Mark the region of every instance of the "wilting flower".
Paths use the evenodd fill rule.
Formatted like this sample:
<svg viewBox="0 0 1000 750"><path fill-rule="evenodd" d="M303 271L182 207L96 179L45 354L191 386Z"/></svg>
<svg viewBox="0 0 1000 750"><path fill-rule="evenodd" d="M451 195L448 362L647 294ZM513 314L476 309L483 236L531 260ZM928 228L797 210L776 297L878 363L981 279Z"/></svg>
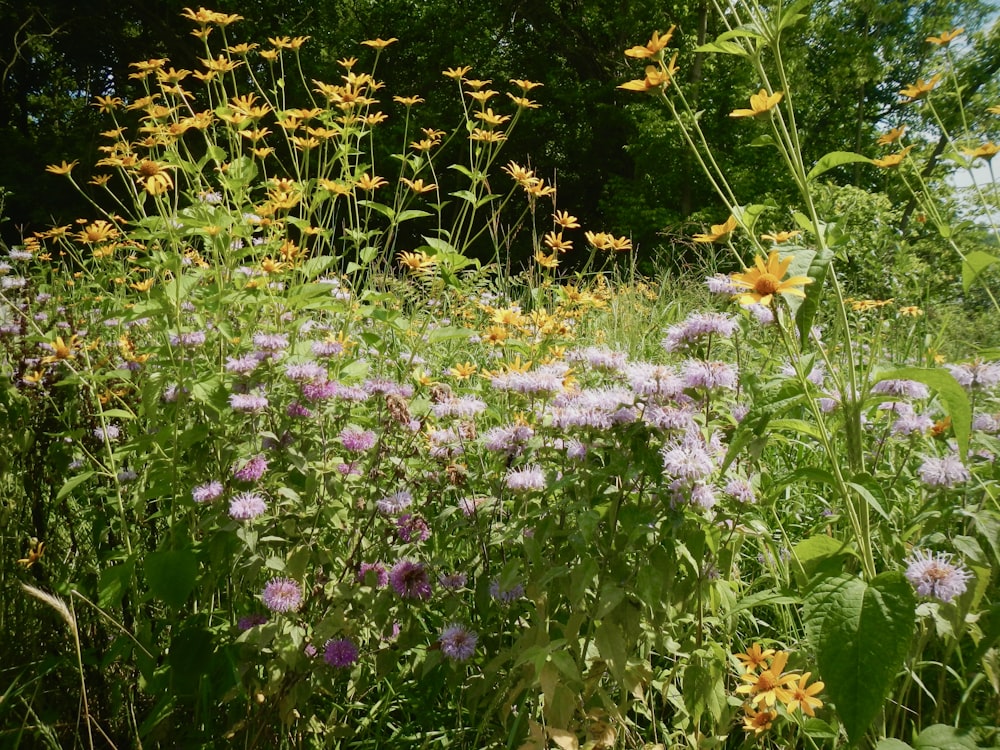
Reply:
<svg viewBox="0 0 1000 750"><path fill-rule="evenodd" d="M473 655L478 638L476 633L458 624L452 624L445 628L438 640L440 644L442 654L446 657L455 661L466 661Z"/></svg>
<svg viewBox="0 0 1000 750"><path fill-rule="evenodd" d="M754 117L769 111L775 107L783 97L783 92L777 92L770 94L764 89L760 89L759 93L750 96L750 109L739 109L733 110L730 114L731 117Z"/></svg>
<svg viewBox="0 0 1000 750"><path fill-rule="evenodd" d="M302 603L303 597L301 587L296 581L288 578L275 578L267 583L262 593L262 601L268 609L277 612L288 612L298 610Z"/></svg>
<svg viewBox="0 0 1000 750"><path fill-rule="evenodd" d="M755 303L769 305L775 293L791 294L805 298L805 293L800 287L813 282L808 276L796 276L786 279L784 277L792 260L791 255L780 261L778 251L772 250L766 262L761 256L757 256L754 268L741 273L732 274L731 279L733 284L743 290L739 295L740 305L749 305Z"/></svg>
<svg viewBox="0 0 1000 750"><path fill-rule="evenodd" d="M947 553L933 553L927 550L915 550L910 558L906 560L908 565L905 575L920 596L935 598L945 603L951 602L954 597L959 596L967 590L966 582L973 576L961 563L956 564L952 562L952 556Z"/></svg>

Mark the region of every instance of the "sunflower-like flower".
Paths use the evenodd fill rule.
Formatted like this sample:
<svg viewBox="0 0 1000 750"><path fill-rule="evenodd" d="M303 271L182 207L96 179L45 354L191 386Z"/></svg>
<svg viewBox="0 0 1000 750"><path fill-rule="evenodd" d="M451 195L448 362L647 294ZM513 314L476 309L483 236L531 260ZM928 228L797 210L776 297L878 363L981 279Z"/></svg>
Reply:
<svg viewBox="0 0 1000 750"><path fill-rule="evenodd" d="M731 117L755 117L771 110L780 102L783 97L783 92L777 92L770 94L764 89L760 89L759 93L755 94L750 97L750 109L745 108L733 110L730 114Z"/></svg>
<svg viewBox="0 0 1000 750"><path fill-rule="evenodd" d="M692 238L695 242L704 243L713 243L727 240L729 236L737 227L737 222L734 216L730 216L724 224L712 225L710 231L706 233L695 234Z"/></svg>
<svg viewBox="0 0 1000 750"><path fill-rule="evenodd" d="M805 293L800 287L813 282L808 276L795 276L784 279L792 259L791 255L780 261L778 251L772 250L766 261L760 256L756 256L755 267L744 272L731 274L731 283L736 287L747 291L738 293L738 299L741 305L761 304L768 306L776 293L791 294L805 298Z"/></svg>
<svg viewBox="0 0 1000 750"><path fill-rule="evenodd" d="M789 657L788 653L783 651L777 651L768 669L759 673L753 672L747 672L740 677L745 684L738 686L735 692L749 695L750 704L755 707L765 706L769 709L773 707L778 700L784 702L790 698L790 692L786 687L797 680L798 675L783 672Z"/></svg>

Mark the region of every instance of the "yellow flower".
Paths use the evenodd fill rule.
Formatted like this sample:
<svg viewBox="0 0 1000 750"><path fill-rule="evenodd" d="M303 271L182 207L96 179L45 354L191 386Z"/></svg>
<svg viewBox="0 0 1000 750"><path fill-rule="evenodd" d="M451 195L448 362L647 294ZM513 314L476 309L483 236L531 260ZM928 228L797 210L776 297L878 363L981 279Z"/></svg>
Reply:
<svg viewBox="0 0 1000 750"><path fill-rule="evenodd" d="M657 56L669 43L676 27L674 24L663 37L660 37L658 31L654 31L650 40L645 46L635 46L626 50L624 54L629 57L636 58L648 58Z"/></svg>
<svg viewBox="0 0 1000 750"><path fill-rule="evenodd" d="M788 658L788 652L779 651L775 655L769 668L759 673L747 672L739 677L745 684L736 687L736 693L748 694L751 705L757 707L762 703L769 708L773 707L779 698L785 703L785 698L789 693L784 686L796 680L796 674L782 674Z"/></svg>
<svg viewBox="0 0 1000 750"><path fill-rule="evenodd" d="M585 232L585 237L590 245L599 250L605 250L610 249L610 243L613 238L610 234L603 232L596 233L589 231Z"/></svg>
<svg viewBox="0 0 1000 750"><path fill-rule="evenodd" d="M736 228L737 224L736 220L734 216L730 216L724 224L714 225L711 226L710 232L706 233L695 234L692 239L696 242L705 243L711 243L725 241Z"/></svg>
<svg viewBox="0 0 1000 750"><path fill-rule="evenodd" d="M800 287L813 282L808 276L796 276L783 280L792 259L791 255L780 261L777 250L772 250L766 262L761 256L757 256L754 268L741 273L731 274L731 281L733 285L746 291L739 294L738 298L741 305L749 305L755 303L769 305L775 293L791 294L805 298L805 293Z"/></svg>
<svg viewBox="0 0 1000 750"><path fill-rule="evenodd" d="M448 372L454 377L459 380L465 380L472 376L477 370L477 365L467 361L464 363L460 363L449 369Z"/></svg>
<svg viewBox="0 0 1000 750"><path fill-rule="evenodd" d="M609 248L610 250L619 252L628 251L633 249L631 239L624 237L625 236L614 238L616 237L611 236L609 242Z"/></svg>
<svg viewBox="0 0 1000 750"><path fill-rule="evenodd" d="M905 87L901 90L901 94L907 98L902 101L909 102L915 101L927 93L934 89L941 79L941 74L936 74L927 81L919 78L916 83Z"/></svg>
<svg viewBox="0 0 1000 750"><path fill-rule="evenodd" d="M510 83L514 84L522 90L522 92L526 93L537 87L543 86L545 84L533 82L529 80L515 79L510 79Z"/></svg>
<svg viewBox="0 0 1000 750"><path fill-rule="evenodd" d="M113 113L116 108L122 106L124 103L122 99L118 97L108 96L97 96L93 105L98 108L101 113L108 114Z"/></svg>
<svg viewBox="0 0 1000 750"><path fill-rule="evenodd" d="M44 553L45 543L34 538L32 538L31 543L27 557L17 560L17 563L23 565L28 568L38 561Z"/></svg>
<svg viewBox="0 0 1000 750"><path fill-rule="evenodd" d="M743 719L743 727L746 732L753 732L757 735L769 730L778 714L774 711L757 711L748 705L746 708L746 715Z"/></svg>
<svg viewBox="0 0 1000 750"><path fill-rule="evenodd" d="M912 317L919 317L924 314L922 309L916 306L905 306L898 309L901 315Z"/></svg>
<svg viewBox="0 0 1000 750"><path fill-rule="evenodd" d="M61 336L57 336L53 342L42 345L50 350L52 354L41 359L41 364L49 364L74 358L77 346L78 336L74 334L65 342Z"/></svg>
<svg viewBox="0 0 1000 750"><path fill-rule="evenodd" d="M96 220L75 235L76 239L83 244L93 244L110 240L114 238L118 235L118 230L108 222L104 220Z"/></svg>
<svg viewBox="0 0 1000 750"><path fill-rule="evenodd" d="M951 31L945 32L935 38L935 36L927 37L925 41L940 46L945 46L964 32L964 26Z"/></svg>
<svg viewBox="0 0 1000 750"><path fill-rule="evenodd" d="M512 160L501 170L506 172L516 181L524 187L534 179L534 171L522 167Z"/></svg>
<svg viewBox="0 0 1000 750"><path fill-rule="evenodd" d="M489 99L498 94L497 90L487 89L486 90L466 91L465 94L481 104L485 104Z"/></svg>
<svg viewBox="0 0 1000 750"><path fill-rule="evenodd" d="M465 85L474 90L479 90L492 83L492 79L480 80L482 79L465 79L464 81Z"/></svg>
<svg viewBox="0 0 1000 750"><path fill-rule="evenodd" d="M507 91L507 96L513 101L518 108L523 109L529 109L540 108L541 105L525 97L518 97Z"/></svg>
<svg viewBox="0 0 1000 750"><path fill-rule="evenodd" d="M754 643L745 653L735 654L735 656L741 663L747 672L756 672L758 669L766 667L768 659L774 656L775 652L773 649L762 650L760 643Z"/></svg>
<svg viewBox="0 0 1000 750"><path fill-rule="evenodd" d="M974 149L963 148L963 152L972 159L979 158L983 158L989 161L1000 151L1000 147L992 142L988 142Z"/></svg>
<svg viewBox="0 0 1000 750"><path fill-rule="evenodd" d="M407 107L411 107L426 100L418 96L412 96L406 97L398 96L394 96L393 100Z"/></svg>
<svg viewBox="0 0 1000 750"><path fill-rule="evenodd" d="M428 192L435 190L437 186L433 183L426 186L422 179L419 179L412 181L406 178L401 178L401 182L407 186L412 191L418 194Z"/></svg>
<svg viewBox="0 0 1000 750"><path fill-rule="evenodd" d="M902 136L907 126L903 125L889 131L878 138L876 143L879 145L889 145L898 140Z"/></svg>
<svg viewBox="0 0 1000 750"><path fill-rule="evenodd" d="M279 273L283 271L287 268L287 264L268 257L261 260L260 266L261 270L265 275L269 275L273 273Z"/></svg>
<svg viewBox="0 0 1000 750"><path fill-rule="evenodd" d="M671 74L669 70L664 70L654 65L646 66L644 79L636 79L620 85L616 88L633 91L645 92L661 88L670 82ZM671 62L671 70L675 70L673 67L673 63L676 57Z"/></svg>
<svg viewBox="0 0 1000 750"><path fill-rule="evenodd" d="M799 677L797 682L793 680L787 690L788 699L782 698L789 713L794 713L799 707L806 716L814 717L814 709L824 706L822 701L813 696L822 691L825 685L822 681L818 681L807 687L805 686L812 672L806 672Z"/></svg>
<svg viewBox="0 0 1000 750"><path fill-rule="evenodd" d="M436 259L422 251L415 252L401 252L398 257L400 265L406 267L410 272L417 273L422 272L431 267L436 263Z"/></svg>
<svg viewBox="0 0 1000 750"><path fill-rule="evenodd" d="M449 68L442 72L442 75L456 80L460 80L472 69L470 65L457 68Z"/></svg>
<svg viewBox="0 0 1000 750"><path fill-rule="evenodd" d="M68 164L64 159L60 165L49 165L45 168L47 172L59 175L69 175L73 168L79 163L77 159Z"/></svg>
<svg viewBox="0 0 1000 750"><path fill-rule="evenodd" d="M357 181L357 186L366 191L371 191L388 184L386 180L378 176L372 177L366 172Z"/></svg>
<svg viewBox="0 0 1000 750"><path fill-rule="evenodd" d="M499 115L493 112L492 108L488 108L487 110L474 113L474 117L481 120L488 125L495 126L503 124L512 118L508 115Z"/></svg>
<svg viewBox="0 0 1000 750"><path fill-rule="evenodd" d="M574 243L570 240L563 240L562 231L558 232L547 232L543 238L544 244L552 250L564 253L572 249Z"/></svg>
<svg viewBox="0 0 1000 750"><path fill-rule="evenodd" d="M882 158L872 160L873 164L881 168L893 168L899 166L905 157L913 147L911 144L900 151Z"/></svg>
<svg viewBox="0 0 1000 750"><path fill-rule="evenodd" d="M580 228L577 217L571 215L565 211L558 211L553 214L553 221L561 227L567 229L575 229Z"/></svg>
<svg viewBox="0 0 1000 750"><path fill-rule="evenodd" d="M796 230L790 231L783 231L771 234L763 234L760 236L761 240L770 241L777 244L781 244L789 241L800 235L802 231Z"/></svg>
<svg viewBox="0 0 1000 750"><path fill-rule="evenodd" d="M393 43L398 42L397 38L393 37L387 40L379 38L372 40L366 40L361 42L362 45L370 47L380 51L384 49Z"/></svg>
<svg viewBox="0 0 1000 750"><path fill-rule="evenodd" d="M554 269L559 265L558 252L553 252L550 256L540 249L535 252L534 257L539 266L549 269Z"/></svg>
<svg viewBox="0 0 1000 750"><path fill-rule="evenodd" d="M731 117L754 117L771 110L780 102L783 97L783 92L776 92L769 95L765 89L760 89L760 93L750 96L750 109L739 109L733 110L730 114Z"/></svg>

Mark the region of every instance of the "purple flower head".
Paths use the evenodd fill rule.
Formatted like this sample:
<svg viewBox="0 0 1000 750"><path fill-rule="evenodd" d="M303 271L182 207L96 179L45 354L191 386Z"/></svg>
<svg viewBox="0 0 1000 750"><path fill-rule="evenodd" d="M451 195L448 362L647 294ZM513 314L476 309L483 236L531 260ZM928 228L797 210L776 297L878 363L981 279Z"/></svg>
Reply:
<svg viewBox="0 0 1000 750"><path fill-rule="evenodd" d="M714 488L708 484L696 483L690 490L690 503L693 505L705 510L710 510L717 502L716 494Z"/></svg>
<svg viewBox="0 0 1000 750"><path fill-rule="evenodd" d="M505 478L505 483L508 488L514 491L535 491L544 489L546 485L546 480L544 471L537 465L530 465L522 467L509 469Z"/></svg>
<svg viewBox="0 0 1000 750"><path fill-rule="evenodd" d="M662 344L666 351L673 352L700 342L704 338L714 335L725 338L729 337L738 329L738 322L736 318L726 314L710 312L711 313L695 313L691 315L684 321L669 328Z"/></svg>
<svg viewBox="0 0 1000 750"><path fill-rule="evenodd" d="M376 504L378 511L385 515L393 515L401 512L411 505L413 500L411 493L406 490L402 490L391 495L381 498Z"/></svg>
<svg viewBox="0 0 1000 750"><path fill-rule="evenodd" d="M606 347L591 346L581 349L568 351L565 356L567 361L576 362L584 362L592 368L612 372L620 371L626 366L628 359L625 353L612 350Z"/></svg>
<svg viewBox="0 0 1000 750"><path fill-rule="evenodd" d="M259 352L268 356L275 356L280 352L288 348L289 343L287 335L283 334L268 334L259 332L253 335L252 341L254 345Z"/></svg>
<svg viewBox="0 0 1000 750"><path fill-rule="evenodd" d="M195 502L200 503L204 503L209 502L218 498L223 494L224 488L220 481L214 480L195 487L192 491L192 497Z"/></svg>
<svg viewBox="0 0 1000 750"><path fill-rule="evenodd" d="M301 586L298 582L288 578L276 578L271 580L266 584L262 593L262 599L265 606L273 612L285 612L296 611L301 607L303 598Z"/></svg>
<svg viewBox="0 0 1000 750"><path fill-rule="evenodd" d="M1000 416L980 413L978 413L973 417L972 429L978 431L984 432L988 434L995 434L1000 432Z"/></svg>
<svg viewBox="0 0 1000 750"><path fill-rule="evenodd" d="M723 295L734 295L739 293L743 290L734 285L731 278L727 275L719 273L705 279L705 283L711 293Z"/></svg>
<svg viewBox="0 0 1000 750"><path fill-rule="evenodd" d="M926 457L918 470L922 481L930 487L936 487L948 488L967 481L972 478L970 472L962 463L958 456L953 453L940 458L934 457Z"/></svg>
<svg viewBox="0 0 1000 750"><path fill-rule="evenodd" d="M296 418L308 418L312 417L312 412L302 404L298 402L292 402L286 407L286 412L289 417Z"/></svg>
<svg viewBox="0 0 1000 750"><path fill-rule="evenodd" d="M445 628L439 638L441 651L444 656L454 661L465 661L473 656L478 638L476 633L458 624L452 624Z"/></svg>
<svg viewBox="0 0 1000 750"><path fill-rule="evenodd" d="M396 522L397 528L397 535L400 541L405 543L426 541L430 537L431 533L425 520L420 516L407 513L398 517Z"/></svg>
<svg viewBox="0 0 1000 750"><path fill-rule="evenodd" d="M240 468L234 468L234 477L241 482L254 482L259 481L268 469L268 461L261 453L247 460Z"/></svg>
<svg viewBox="0 0 1000 750"><path fill-rule="evenodd" d="M119 439L121 432L119 427L114 424L109 424L104 428L98 427L93 430L93 434L96 439L102 442L113 442Z"/></svg>
<svg viewBox="0 0 1000 750"><path fill-rule="evenodd" d="M377 588L383 588L389 584L389 573L381 562L375 562L373 563L361 563L358 570L357 579L359 583L364 583L368 573L373 573L375 577L375 584Z"/></svg>
<svg viewBox="0 0 1000 750"><path fill-rule="evenodd" d="M1000 362L985 362L976 361L957 365L945 365L959 384L968 389L976 389L991 388L1000 382Z"/></svg>
<svg viewBox="0 0 1000 750"><path fill-rule="evenodd" d="M229 401L231 408L235 411L251 413L258 413L263 411L267 408L269 403L267 397L259 394L245 394L237 393L230 396Z"/></svg>
<svg viewBox="0 0 1000 750"><path fill-rule="evenodd" d="M343 353L345 349L342 342L335 340L328 340L324 341L316 341L311 344L311 350L313 355L319 357L328 357L337 356Z"/></svg>
<svg viewBox="0 0 1000 750"><path fill-rule="evenodd" d="M368 430L362 430L356 427L347 427L341 431L339 438L346 451L361 452L369 450L375 445L377 438L376 434L372 431Z"/></svg>
<svg viewBox="0 0 1000 750"><path fill-rule="evenodd" d="M905 379L890 379L877 382L871 389L872 393L915 399L925 399L929 397L929 391L926 385L917 381Z"/></svg>
<svg viewBox="0 0 1000 750"><path fill-rule="evenodd" d="M454 417L464 419L470 419L486 410L487 406L486 402L473 396L463 396L450 398L432 406L432 412L437 418Z"/></svg>
<svg viewBox="0 0 1000 750"><path fill-rule="evenodd" d="M329 640L324 647L324 653L323 657L325 662L332 667L337 668L347 668L353 665L357 661L359 654L358 650L354 643L349 639L343 639Z"/></svg>
<svg viewBox="0 0 1000 750"><path fill-rule="evenodd" d="M534 395L560 392L563 388L563 382L569 370L569 365L560 362L544 365L536 369L525 372L514 370L505 371L494 376L491 382L494 389L504 391L510 391L530 395Z"/></svg>
<svg viewBox="0 0 1000 750"><path fill-rule="evenodd" d="M748 504L756 502L756 498L754 490L751 484L748 480L740 478L734 478L727 483L723 490L725 494L741 503Z"/></svg>
<svg viewBox="0 0 1000 750"><path fill-rule="evenodd" d="M302 363L289 365L285 368L285 374L288 379L294 382L310 382L320 380L326 380L327 376L327 369L315 362L306 362Z"/></svg>
<svg viewBox="0 0 1000 750"><path fill-rule="evenodd" d="M430 455L436 458L453 458L464 454L465 450L462 438L458 431L452 428L432 430L428 435Z"/></svg>
<svg viewBox="0 0 1000 750"><path fill-rule="evenodd" d="M251 373L259 366L260 360L256 357L252 355L245 355L237 358L228 357L225 366L226 371L235 374L247 374Z"/></svg>
<svg viewBox="0 0 1000 750"><path fill-rule="evenodd" d="M660 399L675 400L686 399L683 393L686 384L673 368L669 366L643 362L629 363L623 369L630 386L637 395L643 397L656 397Z"/></svg>
<svg viewBox="0 0 1000 750"><path fill-rule="evenodd" d="M457 504L462 513L466 516L473 516L476 512L479 506L487 501L487 498L481 497L464 497L459 500Z"/></svg>
<svg viewBox="0 0 1000 750"><path fill-rule="evenodd" d="M738 382L738 376L736 370L728 363L719 361L709 362L698 360L688 360L682 364L682 374L686 388L707 390L724 389L735 389Z"/></svg>
<svg viewBox="0 0 1000 750"><path fill-rule="evenodd" d="M492 427L483 435L482 439L484 446L487 450L505 453L509 456L517 456L521 454L534 434L534 430L530 426L513 424L513 425Z"/></svg>
<svg viewBox="0 0 1000 750"><path fill-rule="evenodd" d="M206 334L202 331L193 331L176 334L171 334L169 338L171 347L193 348L203 345L206 339Z"/></svg>
<svg viewBox="0 0 1000 750"><path fill-rule="evenodd" d="M933 553L927 550L914 550L910 558L906 560L908 566L905 575L920 596L935 598L945 603L951 602L954 597L959 596L967 590L966 582L973 576L961 563L956 564L952 562L952 556L947 553Z"/></svg>
<svg viewBox="0 0 1000 750"><path fill-rule="evenodd" d="M744 308L753 314L758 323L763 326L768 326L774 323L775 319L775 315L771 307L758 303L749 305Z"/></svg>
<svg viewBox="0 0 1000 750"><path fill-rule="evenodd" d="M406 599L414 599L425 600L430 598L432 591L427 572L423 565L414 561L403 559L394 565L389 574L389 582L398 595Z"/></svg>
<svg viewBox="0 0 1000 750"><path fill-rule="evenodd" d="M500 580L495 580L491 582L489 589L490 594L494 599L503 603L510 603L519 599L524 595L524 589L522 584L518 583L507 589L501 589Z"/></svg>
<svg viewBox="0 0 1000 750"><path fill-rule="evenodd" d="M661 451L665 473L671 477L692 483L706 479L715 470L715 463L703 444L692 440L684 440L665 445Z"/></svg>
<svg viewBox="0 0 1000 750"><path fill-rule="evenodd" d="M268 618L266 615L257 613L241 617L238 621L237 626L240 631L246 631L255 626L264 624L268 622Z"/></svg>
<svg viewBox="0 0 1000 750"><path fill-rule="evenodd" d="M234 496L230 502L229 513L230 517L240 521L251 520L258 517L267 511L267 507L264 497L258 493L254 492L243 492Z"/></svg>
<svg viewBox="0 0 1000 750"><path fill-rule="evenodd" d="M439 576L439 583L443 588L454 591L465 587L467 580L467 575L460 572Z"/></svg>
<svg viewBox="0 0 1000 750"><path fill-rule="evenodd" d="M915 413L911 411L902 413L900 417L893 423L891 430L892 434L898 436L906 436L923 433L930 429L934 426L934 420L928 416Z"/></svg>
<svg viewBox="0 0 1000 750"><path fill-rule="evenodd" d="M342 394L342 387L335 381L326 380L324 381L314 381L302 384L301 389L302 395L305 400L310 402L314 402L326 400Z"/></svg>

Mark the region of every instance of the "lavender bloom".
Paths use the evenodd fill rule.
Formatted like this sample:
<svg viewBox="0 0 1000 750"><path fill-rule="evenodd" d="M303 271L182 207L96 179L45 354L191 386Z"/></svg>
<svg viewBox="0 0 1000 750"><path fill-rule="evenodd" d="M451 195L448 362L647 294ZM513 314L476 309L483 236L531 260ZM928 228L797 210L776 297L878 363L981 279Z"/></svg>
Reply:
<svg viewBox="0 0 1000 750"><path fill-rule="evenodd" d="M949 488L972 478L969 471L962 463L957 455L952 454L941 458L933 457L926 457L919 469L919 473L923 482L930 487L938 487Z"/></svg>
<svg viewBox="0 0 1000 750"><path fill-rule="evenodd" d="M439 583L443 588L454 591L465 587L467 580L466 574L458 572L440 576L439 579Z"/></svg>
<svg viewBox="0 0 1000 750"><path fill-rule="evenodd" d="M402 559L394 565L389 574L389 582L398 595L406 599L416 599L425 600L430 598L432 591L427 572L422 564L410 560Z"/></svg>
<svg viewBox="0 0 1000 750"><path fill-rule="evenodd" d="M519 583L507 589L501 589L499 580L495 580L491 582L489 589L490 594L494 599L503 603L510 603L519 599L524 595L524 590L523 585Z"/></svg>
<svg viewBox="0 0 1000 750"><path fill-rule="evenodd" d="M437 418L451 417L455 417L463 419L469 419L481 413L486 410L487 406L486 402L478 398L470 396L462 396L464 397L451 398L433 405L432 412Z"/></svg>
<svg viewBox="0 0 1000 750"><path fill-rule="evenodd" d="M746 309L753 314L758 323L763 326L768 326L774 323L775 317L773 310L768 306L757 303L746 306Z"/></svg>
<svg viewBox="0 0 1000 750"><path fill-rule="evenodd" d="M254 345L260 353L273 357L289 347L289 341L287 335L283 334L268 334L259 332L253 335L252 340Z"/></svg>
<svg viewBox="0 0 1000 750"><path fill-rule="evenodd" d="M665 445L661 450L664 470L669 476L693 483L707 478L715 470L715 464L705 447L692 440L685 440Z"/></svg>
<svg viewBox="0 0 1000 750"><path fill-rule="evenodd" d="M252 492L243 492L234 496L230 501L229 514L234 520L242 521L251 520L265 513L267 509L266 503L264 497L258 493Z"/></svg>
<svg viewBox="0 0 1000 750"><path fill-rule="evenodd" d="M669 328L662 344L666 351L673 352L696 343L703 338L714 335L725 337L731 336L738 329L738 321L733 317L723 313L695 313L691 315L684 321Z"/></svg>
<svg viewBox="0 0 1000 750"><path fill-rule="evenodd" d="M171 334L169 338L170 345L174 347L194 348L203 345L206 339L206 333L202 331L194 331L177 334Z"/></svg>
<svg viewBox="0 0 1000 750"><path fill-rule="evenodd" d="M238 358L228 357L225 366L226 371L235 374L248 374L253 372L260 364L260 360L252 354L248 354Z"/></svg>
<svg viewBox="0 0 1000 750"><path fill-rule="evenodd" d="M933 553L927 550L914 550L910 558L906 560L908 566L905 575L920 596L935 598L944 603L950 603L954 597L959 596L966 591L966 583L973 575L960 563L952 563L952 556L947 553Z"/></svg>
<svg viewBox="0 0 1000 750"><path fill-rule="evenodd" d="M491 428L483 435L482 439L485 449L496 452L502 452L512 457L519 456L534 435L534 431L529 425L516 425L500 426Z"/></svg>
<svg viewBox="0 0 1000 750"><path fill-rule="evenodd" d="M411 493L405 490L402 490L391 495L384 497L376 502L376 506L379 511L386 515L393 515L401 512L411 505L413 500Z"/></svg>
<svg viewBox="0 0 1000 750"><path fill-rule="evenodd" d="M267 408L269 403L267 397L259 394L238 394L230 395L229 401L231 408L235 411L251 413L257 413L261 412Z"/></svg>
<svg viewBox="0 0 1000 750"><path fill-rule="evenodd" d="M584 443L577 439L573 438L565 442L565 449L567 458L578 461L584 459L588 452L587 446Z"/></svg>
<svg viewBox="0 0 1000 750"><path fill-rule="evenodd" d="M218 498L223 494L224 488L220 481L214 480L207 483L194 487L192 491L192 497L195 502L200 503L206 503Z"/></svg>
<svg viewBox="0 0 1000 750"><path fill-rule="evenodd" d="M644 421L651 426L661 430L686 432L694 428L696 424L692 410L687 406L679 408L675 407L654 405L647 408L643 414Z"/></svg>
<svg viewBox="0 0 1000 750"><path fill-rule="evenodd" d="M716 496L714 488L707 484L697 483L690 489L690 500L691 504L705 510L710 510L716 503Z"/></svg>
<svg viewBox="0 0 1000 750"><path fill-rule="evenodd" d="M458 624L452 624L445 628L439 638L442 653L445 657L455 661L465 661L472 657L474 653L478 637L476 633Z"/></svg>
<svg viewBox="0 0 1000 750"><path fill-rule="evenodd" d="M237 628L242 632L250 629L255 626L264 624L268 622L268 618L266 615L257 613L238 618Z"/></svg>
<svg viewBox="0 0 1000 750"><path fill-rule="evenodd" d="M301 390L303 398L310 402L316 402L332 398L341 394L342 387L335 381L328 381L311 382L302 384Z"/></svg>
<svg viewBox="0 0 1000 750"><path fill-rule="evenodd" d="M544 471L537 465L529 465L527 466L508 470L505 479L505 483L508 488L514 491L524 491L541 490L545 488L546 482Z"/></svg>
<svg viewBox="0 0 1000 750"><path fill-rule="evenodd" d="M313 355L319 357L329 357L341 355L345 350L343 343L336 340L327 340L325 341L316 341L311 344L311 350Z"/></svg>
<svg viewBox="0 0 1000 750"><path fill-rule="evenodd" d="M396 522L397 528L397 534L400 541L405 543L426 541L430 536L430 530L425 520L420 516L407 513L398 517Z"/></svg>
<svg viewBox="0 0 1000 750"><path fill-rule="evenodd" d="M268 461L261 453L247 460L239 469L234 468L234 477L238 480L244 482L255 482L260 480L268 468Z"/></svg>
<svg viewBox="0 0 1000 750"><path fill-rule="evenodd" d="M980 389L994 387L1000 380L1000 362L990 362L986 363L978 361L956 365L945 365L959 384L968 389Z"/></svg>
<svg viewBox="0 0 1000 750"><path fill-rule="evenodd" d="M983 414L979 413L974 416L972 425L972 429L990 434L995 434L1000 431L1000 419L995 415Z"/></svg>
<svg viewBox="0 0 1000 750"><path fill-rule="evenodd" d="M288 612L298 610L301 606L303 598L301 587L296 581L288 578L275 578L267 583L262 593L262 599L265 606L273 612Z"/></svg>
<svg viewBox="0 0 1000 750"><path fill-rule="evenodd" d="M138 478L138 474L133 470L125 468L117 472L117 478L120 483L127 483L133 481Z"/></svg>
<svg viewBox="0 0 1000 750"><path fill-rule="evenodd" d="M538 395L550 393L557 393L563 389L563 382L569 370L569 366L564 363L559 362L543 365L537 369L527 372L509 371L498 374L493 377L491 382L494 389L504 391L510 391L528 395Z"/></svg>
<svg viewBox="0 0 1000 750"><path fill-rule="evenodd" d="M365 392L370 395L395 395L407 399L413 396L414 390L412 386L408 384L402 384L383 378L370 378L364 382L362 387Z"/></svg>
<svg viewBox="0 0 1000 750"><path fill-rule="evenodd" d="M345 449L354 452L362 452L368 450L374 446L377 439L376 434L372 431L367 431L354 427L348 427L341 431L339 438Z"/></svg>
<svg viewBox="0 0 1000 750"><path fill-rule="evenodd" d="M483 497L464 497L459 500L457 504L463 514L468 517L475 514L479 506L488 500Z"/></svg>
<svg viewBox="0 0 1000 750"><path fill-rule="evenodd" d="M622 370L627 364L627 356L622 352L612 350L605 347L590 346L583 349L573 350L566 353L565 357L567 361L576 362L584 362L592 368L614 372Z"/></svg>
<svg viewBox="0 0 1000 750"><path fill-rule="evenodd" d="M93 434L96 439L102 442L106 440L109 442L113 442L119 439L120 435L120 428L114 424L109 424L104 428L97 427L93 430Z"/></svg>
<svg viewBox="0 0 1000 750"><path fill-rule="evenodd" d="M292 402L286 407L286 412L289 417L298 418L308 418L312 417L312 412L302 404L298 402Z"/></svg>
<svg viewBox="0 0 1000 750"><path fill-rule="evenodd" d="M337 668L347 668L354 664L357 660L359 655L358 649L351 640L346 639L329 640L325 645L323 658L326 663L332 667Z"/></svg>
<svg viewBox="0 0 1000 750"><path fill-rule="evenodd" d="M731 278L727 275L719 273L705 279L705 283L711 293L723 295L734 295L744 291L732 283Z"/></svg>
<svg viewBox="0 0 1000 750"><path fill-rule="evenodd" d="M375 573L375 584L377 588L383 588L389 584L389 574L381 562L375 562L373 563L361 563L357 576L358 583L364 583L369 572Z"/></svg>
<svg viewBox="0 0 1000 750"><path fill-rule="evenodd" d="M668 366L640 362L628 364L624 369L624 374L627 379L632 390L638 395L644 397L656 396L665 399L682 399L685 386L684 380L680 378L675 370Z"/></svg>
<svg viewBox="0 0 1000 750"><path fill-rule="evenodd" d="M898 436L906 436L923 433L930 429L934 426L934 420L925 415L919 415L911 411L902 413L900 417L894 422L891 428L892 434Z"/></svg>
<svg viewBox="0 0 1000 750"><path fill-rule="evenodd" d="M327 369L315 362L304 362L304 363L288 365L285 369L285 376L290 380L297 382L310 382L318 380L326 380L327 376Z"/></svg>
<svg viewBox="0 0 1000 750"><path fill-rule="evenodd" d="M752 485L748 480L740 478L734 478L727 483L723 490L725 494L741 503L747 504L756 502L756 497Z"/></svg>
<svg viewBox="0 0 1000 750"><path fill-rule="evenodd" d="M925 399L929 397L929 391L926 385L917 381L905 379L890 379L877 382L871 389L872 393L903 397L914 399Z"/></svg>
<svg viewBox="0 0 1000 750"><path fill-rule="evenodd" d="M452 428L431 431L428 437L430 445L430 455L436 458L450 458L462 455L465 451L460 434Z"/></svg>
<svg viewBox="0 0 1000 750"><path fill-rule="evenodd" d="M698 360L688 360L682 364L682 373L686 388L713 390L721 388L734 390L738 382L738 376L736 370L729 364L721 361L711 362L705 362Z"/></svg>

